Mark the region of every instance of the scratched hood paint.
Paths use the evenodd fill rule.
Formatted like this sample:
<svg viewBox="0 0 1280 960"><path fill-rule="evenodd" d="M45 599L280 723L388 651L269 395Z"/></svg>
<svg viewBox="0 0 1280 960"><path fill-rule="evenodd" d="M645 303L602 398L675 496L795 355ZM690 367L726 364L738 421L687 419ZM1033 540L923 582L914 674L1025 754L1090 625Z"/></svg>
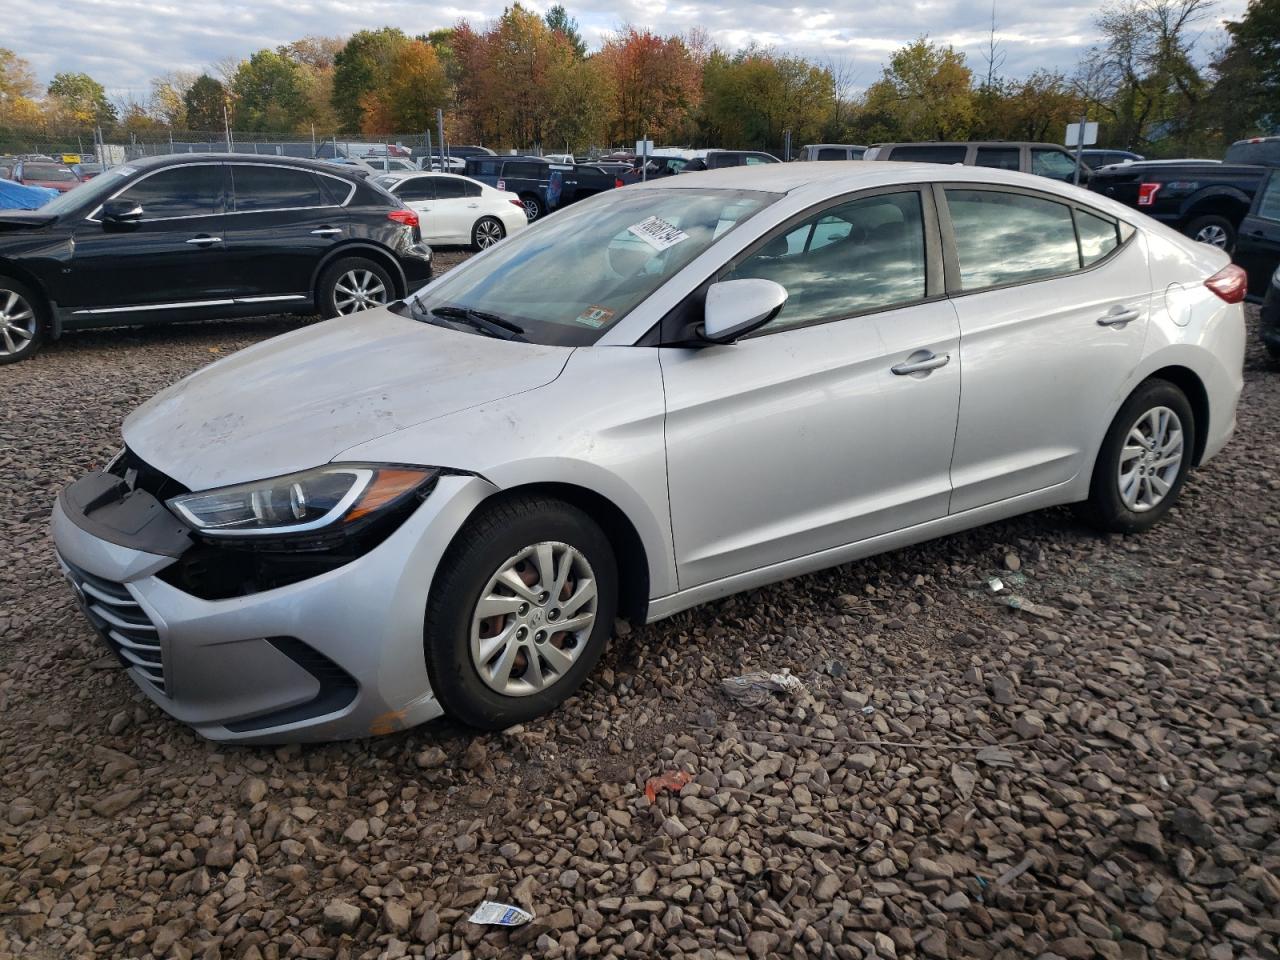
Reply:
<svg viewBox="0 0 1280 960"><path fill-rule="evenodd" d="M144 461L194 490L274 476L325 464L352 446L428 421L543 386L559 376L572 350L496 339L424 324L381 309L317 324L258 344L202 369L156 395L126 419L123 430L125 442ZM431 464L429 450L423 450L422 463Z"/></svg>

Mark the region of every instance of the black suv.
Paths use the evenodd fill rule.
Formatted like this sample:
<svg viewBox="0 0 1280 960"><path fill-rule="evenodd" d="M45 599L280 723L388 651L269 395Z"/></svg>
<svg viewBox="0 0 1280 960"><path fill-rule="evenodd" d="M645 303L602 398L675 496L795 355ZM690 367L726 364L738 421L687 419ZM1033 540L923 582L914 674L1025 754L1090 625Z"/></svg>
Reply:
<svg viewBox="0 0 1280 960"><path fill-rule="evenodd" d="M286 311L337 316L402 298L431 278L431 252L421 241L417 215L386 191L330 163L232 154L153 157L114 168L33 211L0 211L0 364L33 356L43 341L69 329L176 320L199 320Z"/></svg>

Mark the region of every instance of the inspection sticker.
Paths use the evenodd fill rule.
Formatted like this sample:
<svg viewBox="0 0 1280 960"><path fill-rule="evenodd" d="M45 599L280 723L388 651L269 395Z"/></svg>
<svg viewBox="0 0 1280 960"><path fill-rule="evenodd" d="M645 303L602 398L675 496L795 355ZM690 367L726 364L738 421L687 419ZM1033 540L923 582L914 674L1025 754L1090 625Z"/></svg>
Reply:
<svg viewBox="0 0 1280 960"><path fill-rule="evenodd" d="M688 234L656 215L628 227L628 231L644 241L654 249L660 252L688 239Z"/></svg>
<svg viewBox="0 0 1280 960"><path fill-rule="evenodd" d="M606 307L595 305L591 305L575 318L575 322L597 329L601 328L613 318L615 311Z"/></svg>

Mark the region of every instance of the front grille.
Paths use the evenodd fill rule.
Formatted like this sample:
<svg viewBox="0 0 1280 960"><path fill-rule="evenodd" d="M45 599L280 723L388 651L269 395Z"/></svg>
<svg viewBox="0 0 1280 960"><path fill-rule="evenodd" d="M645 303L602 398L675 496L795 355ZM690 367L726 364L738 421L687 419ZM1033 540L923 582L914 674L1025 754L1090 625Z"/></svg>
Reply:
<svg viewBox="0 0 1280 960"><path fill-rule="evenodd" d="M134 667L161 693L167 693L162 649L156 627L125 586L89 573L60 558L69 579L73 582L82 601L82 608L93 626L125 666Z"/></svg>

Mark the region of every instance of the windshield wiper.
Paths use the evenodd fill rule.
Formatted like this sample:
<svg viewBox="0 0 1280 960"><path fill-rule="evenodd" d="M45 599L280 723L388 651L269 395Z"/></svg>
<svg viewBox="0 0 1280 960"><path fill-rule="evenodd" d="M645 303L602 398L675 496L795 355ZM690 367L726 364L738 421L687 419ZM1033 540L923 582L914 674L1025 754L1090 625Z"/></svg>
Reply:
<svg viewBox="0 0 1280 960"><path fill-rule="evenodd" d="M509 340L523 340L523 328L498 315L468 308L453 306L439 306L428 311L433 315L449 320L466 324L488 335Z"/></svg>

